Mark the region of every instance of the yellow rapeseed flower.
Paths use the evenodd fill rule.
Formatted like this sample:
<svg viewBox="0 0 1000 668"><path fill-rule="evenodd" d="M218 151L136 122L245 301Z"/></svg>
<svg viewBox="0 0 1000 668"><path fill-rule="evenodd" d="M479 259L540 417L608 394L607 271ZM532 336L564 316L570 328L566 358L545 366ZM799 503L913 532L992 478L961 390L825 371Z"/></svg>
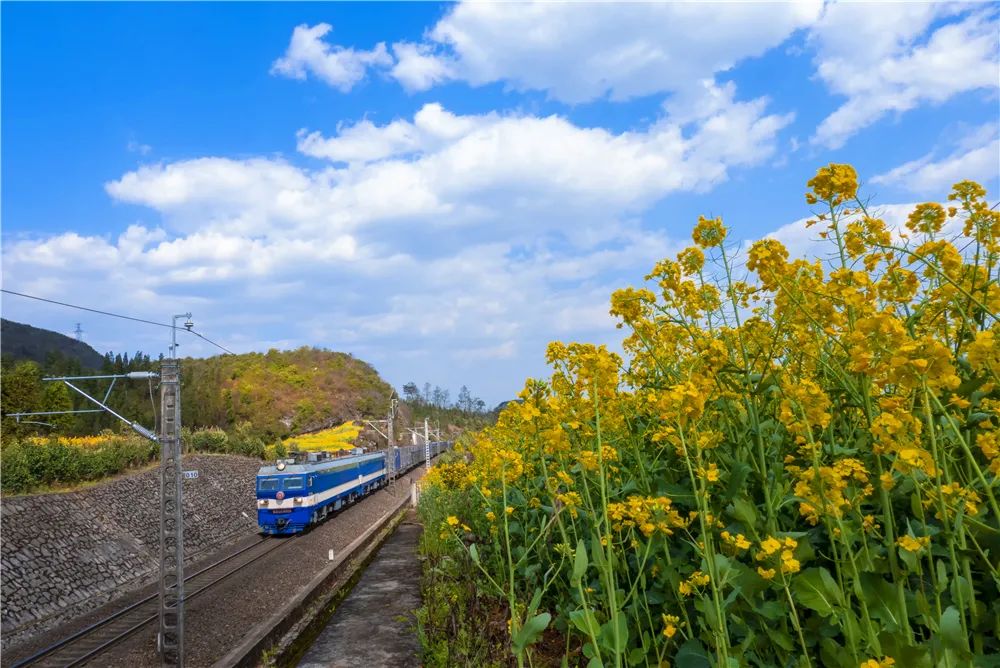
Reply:
<svg viewBox="0 0 1000 668"><path fill-rule="evenodd" d="M916 553L921 551L930 544L930 537L915 537L906 535L901 537L897 540L897 544L906 551Z"/></svg>
<svg viewBox="0 0 1000 668"><path fill-rule="evenodd" d="M862 662L859 666L859 668L889 668L897 663L892 657L886 656L881 659L872 658Z"/></svg>
<svg viewBox="0 0 1000 668"><path fill-rule="evenodd" d="M677 625L679 621L679 617L672 615L663 614L662 617L664 628L662 634L668 638L672 638L677 632Z"/></svg>
<svg viewBox="0 0 1000 668"><path fill-rule="evenodd" d="M721 218L708 219L703 216L699 216L698 222L693 232L692 237L696 244L702 248L708 248L721 246L726 237L727 229L723 226Z"/></svg>

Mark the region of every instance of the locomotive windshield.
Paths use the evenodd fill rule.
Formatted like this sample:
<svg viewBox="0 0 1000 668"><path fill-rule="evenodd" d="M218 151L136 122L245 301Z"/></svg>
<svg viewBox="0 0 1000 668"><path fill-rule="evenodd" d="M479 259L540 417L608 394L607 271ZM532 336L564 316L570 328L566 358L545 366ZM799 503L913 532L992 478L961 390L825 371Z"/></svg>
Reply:
<svg viewBox="0 0 1000 668"><path fill-rule="evenodd" d="M259 480L259 490L277 490L279 481L277 478L267 478Z"/></svg>
<svg viewBox="0 0 1000 668"><path fill-rule="evenodd" d="M299 476L295 476L293 477L288 477L284 479L284 489L289 490L302 489L304 484L303 477Z"/></svg>

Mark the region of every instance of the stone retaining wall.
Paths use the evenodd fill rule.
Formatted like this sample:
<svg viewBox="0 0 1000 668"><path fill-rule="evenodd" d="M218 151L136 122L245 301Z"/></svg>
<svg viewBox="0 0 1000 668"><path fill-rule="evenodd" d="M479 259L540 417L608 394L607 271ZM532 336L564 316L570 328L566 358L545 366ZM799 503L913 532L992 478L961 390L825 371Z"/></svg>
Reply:
<svg viewBox="0 0 1000 668"><path fill-rule="evenodd" d="M0 629L5 647L27 627L40 626L82 608L103 604L125 590L138 587L154 576L158 567L159 495L158 469L151 469L77 492L5 497L0 502L0 599ZM184 470L198 469L199 479L184 481L185 551L190 559L220 547L245 534L256 532L254 477L261 460L234 456L192 455L184 458Z"/></svg>

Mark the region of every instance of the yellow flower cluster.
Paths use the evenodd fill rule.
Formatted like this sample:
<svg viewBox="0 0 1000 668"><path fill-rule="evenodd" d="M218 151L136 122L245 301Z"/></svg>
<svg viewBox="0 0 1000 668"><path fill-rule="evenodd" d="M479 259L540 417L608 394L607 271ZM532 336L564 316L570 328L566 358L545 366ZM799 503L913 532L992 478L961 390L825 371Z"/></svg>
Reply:
<svg viewBox="0 0 1000 668"><path fill-rule="evenodd" d="M285 440L286 447L290 450L299 451L335 451L349 449L354 447L354 443L362 428L361 423L347 422L338 426L307 434L291 437Z"/></svg>
<svg viewBox="0 0 1000 668"><path fill-rule="evenodd" d="M608 515L614 529L619 532L637 527L647 538L657 532L667 536L672 535L674 528L687 526L687 521L673 508L671 499L664 497L655 497L632 495L623 502L608 503Z"/></svg>
<svg viewBox="0 0 1000 668"><path fill-rule="evenodd" d="M734 536L728 531L723 531L720 535L725 544L732 546L735 550L739 551L748 550L753 544L742 534L737 534Z"/></svg>
<svg viewBox="0 0 1000 668"><path fill-rule="evenodd" d="M671 638L676 634L680 620L678 616L673 615L663 614L662 619L664 627L662 633L666 638Z"/></svg>
<svg viewBox="0 0 1000 668"><path fill-rule="evenodd" d="M703 587L709 584L710 580L710 576L697 569L687 580L681 582L678 587L679 593L684 596L689 596L701 589Z"/></svg>
<svg viewBox="0 0 1000 668"><path fill-rule="evenodd" d="M119 442L125 440L126 436L109 433L92 436L79 436L73 437L59 436L54 439L61 445L85 449L97 449L115 442ZM43 445L50 442L51 438L33 436L24 440L33 445Z"/></svg>
<svg viewBox="0 0 1000 668"><path fill-rule="evenodd" d="M854 198L858 187L857 173L851 165L831 163L829 166L819 169L817 175L810 180L807 184L810 189L806 195L806 201L810 204L815 204L821 201L828 202L835 207Z"/></svg>
<svg viewBox="0 0 1000 668"><path fill-rule="evenodd" d="M896 661L891 657L885 656L880 659L873 658L862 662L859 666L859 668L890 668L896 664Z"/></svg>
<svg viewBox="0 0 1000 668"><path fill-rule="evenodd" d="M902 549L912 553L918 553L930 545L930 538L926 536L920 537L915 537L908 535L903 535L897 541L897 543Z"/></svg>
<svg viewBox="0 0 1000 668"><path fill-rule="evenodd" d="M720 246L724 241L726 237L726 230L722 223L722 218L717 218L709 219L700 215L698 223L693 232L692 237L695 243L702 248L709 248Z"/></svg>
<svg viewBox="0 0 1000 668"><path fill-rule="evenodd" d="M960 503L965 515L974 517L978 512L982 499L974 490L965 488L956 482L938 485L930 485L926 491L927 497L923 501L924 508L937 507L939 501L943 502L948 511L949 517L953 517L959 512L957 507ZM943 519L940 511L935 511L935 518Z"/></svg>
<svg viewBox="0 0 1000 668"><path fill-rule="evenodd" d="M869 474L860 460L852 458L843 458L828 466L801 466L790 465L785 468L796 477L795 495L804 500L799 503L799 511L811 524L816 525L823 515L841 519L845 511L855 507L873 492L874 488L869 481Z"/></svg>
<svg viewBox="0 0 1000 668"><path fill-rule="evenodd" d="M789 537L781 538L769 537L761 542L756 557L757 561L769 561L778 553L778 563L782 574L790 574L798 572L801 566L799 561L795 557L795 550L798 545L797 541ZM764 579L770 579L774 577L774 569L764 569L760 566L757 571Z"/></svg>

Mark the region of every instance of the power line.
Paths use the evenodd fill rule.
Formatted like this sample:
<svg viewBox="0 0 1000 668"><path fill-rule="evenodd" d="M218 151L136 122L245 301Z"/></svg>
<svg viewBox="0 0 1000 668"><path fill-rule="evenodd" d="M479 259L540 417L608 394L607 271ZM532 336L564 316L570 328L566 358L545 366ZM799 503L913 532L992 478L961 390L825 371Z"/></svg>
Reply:
<svg viewBox="0 0 1000 668"><path fill-rule="evenodd" d="M6 289L0 289L0 292L67 307L99 314L163 327L173 329L172 325L164 323L133 317L100 310L67 303L18 292Z"/></svg>
<svg viewBox="0 0 1000 668"><path fill-rule="evenodd" d="M103 315L162 327L172 329L187 331L229 354L235 354L230 350L199 333L185 327L176 327L170 324L163 323L101 310L77 305L18 292L0 288L0 292L70 308L86 311Z"/></svg>
<svg viewBox="0 0 1000 668"><path fill-rule="evenodd" d="M185 330L194 335L219 348L225 352L229 354L236 354L223 346L209 339L203 335L191 329L192 330Z"/></svg>

